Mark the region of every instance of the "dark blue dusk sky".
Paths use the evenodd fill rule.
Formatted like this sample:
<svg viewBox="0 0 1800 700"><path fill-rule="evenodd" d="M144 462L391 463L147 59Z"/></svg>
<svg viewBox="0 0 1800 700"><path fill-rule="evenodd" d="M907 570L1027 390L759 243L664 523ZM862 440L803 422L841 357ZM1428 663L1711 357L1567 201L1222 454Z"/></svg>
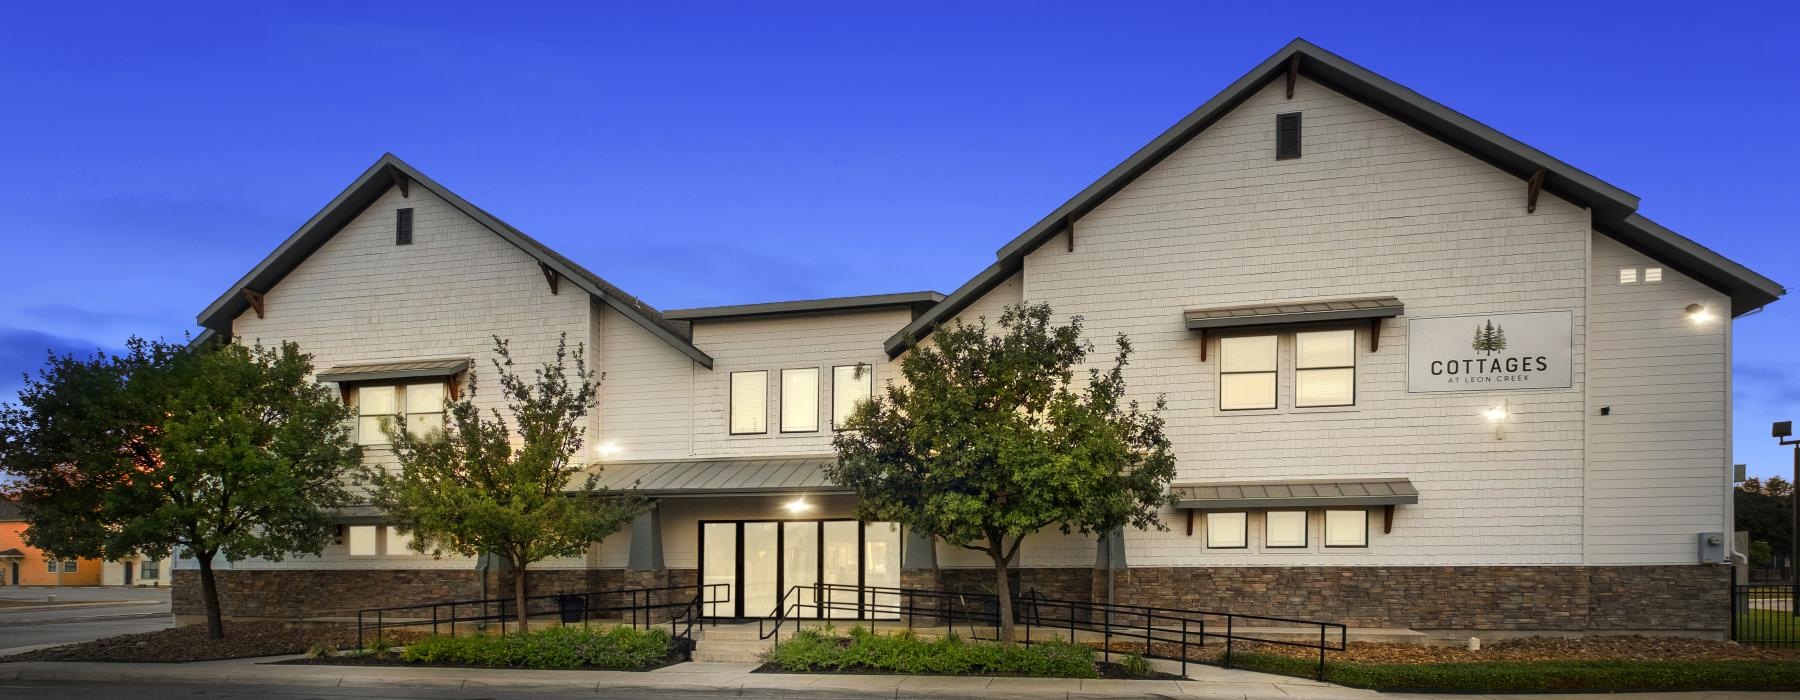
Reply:
<svg viewBox="0 0 1800 700"><path fill-rule="evenodd" d="M926 289L950 291L991 261L997 248L1295 36L1303 37L1642 197L1642 213L1785 284L1800 283L1793 205L1800 192L1800 31L1794 10L1776 3L1473 4L1265 3L904 3L575 4L493 12L498 3L17 4L0 19L0 391L8 399L45 352L119 346L127 335L180 337L200 310L384 152L392 151L464 196L661 308ZM1800 370L1793 361L1800 297L1736 322L1736 457L1761 475L1787 472L1789 456L1766 437L1769 420L1800 417Z"/></svg>

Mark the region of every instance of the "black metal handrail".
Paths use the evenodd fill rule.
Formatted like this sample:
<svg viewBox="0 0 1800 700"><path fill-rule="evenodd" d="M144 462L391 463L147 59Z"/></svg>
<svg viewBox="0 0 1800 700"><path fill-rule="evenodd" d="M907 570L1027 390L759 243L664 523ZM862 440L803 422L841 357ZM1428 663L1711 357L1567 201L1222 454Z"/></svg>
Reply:
<svg viewBox="0 0 1800 700"><path fill-rule="evenodd" d="M1023 631L1022 644L1032 644L1033 627L1057 629L1056 639L1075 643L1078 632L1100 632L1104 656L1109 661L1115 636L1126 642L1143 641L1143 656L1181 661L1183 676L1192 651L1224 643L1223 666L1231 669L1236 644L1243 641L1318 650L1317 678L1323 680L1327 652L1347 649L1347 626L1339 623L1258 615L1052 599L1031 590L1013 600L1014 619ZM836 620L830 613L853 612L862 619L887 615L913 628L919 617L944 621L951 631L966 623L970 638L981 639L990 628L997 634L999 618L997 595L835 584L814 584L792 587L783 592L770 616L759 622L759 637L779 642L781 627L791 621L797 623L809 608L813 619ZM1317 642L1244 631L1244 623L1308 630L1318 628ZM802 590L812 592L810 603L799 594Z"/></svg>
<svg viewBox="0 0 1800 700"><path fill-rule="evenodd" d="M526 615L562 615L566 624L572 610L584 627L593 619L618 613L634 627L658 625L656 612L667 610L671 636L678 639L691 639L694 625L707 623L707 617L701 614L703 606L730 602L731 587L728 583L618 589L528 596L524 599ZM386 629L430 627L433 634L440 633L440 626L447 626L450 635L456 635L456 624L499 622L501 634L507 633L507 625L518 617L518 601L512 597L474 600L457 600L357 610L357 646L364 646L366 632L372 631L378 641Z"/></svg>

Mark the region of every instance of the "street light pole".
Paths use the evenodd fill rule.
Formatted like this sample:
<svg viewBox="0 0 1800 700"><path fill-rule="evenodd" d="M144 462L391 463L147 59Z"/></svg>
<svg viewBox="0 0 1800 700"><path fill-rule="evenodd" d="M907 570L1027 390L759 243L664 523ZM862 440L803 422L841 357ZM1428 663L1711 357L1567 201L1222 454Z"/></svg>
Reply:
<svg viewBox="0 0 1800 700"><path fill-rule="evenodd" d="M1790 616L1800 617L1800 440L1790 440L1792 433L1792 421L1779 421L1772 424L1772 436L1778 439L1779 444L1785 446L1794 445L1794 479L1790 487Z"/></svg>

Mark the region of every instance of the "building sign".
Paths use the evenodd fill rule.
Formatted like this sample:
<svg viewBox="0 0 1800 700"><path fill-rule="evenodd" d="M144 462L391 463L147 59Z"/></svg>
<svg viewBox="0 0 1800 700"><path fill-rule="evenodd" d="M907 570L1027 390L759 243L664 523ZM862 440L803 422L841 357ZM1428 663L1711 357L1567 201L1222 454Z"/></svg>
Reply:
<svg viewBox="0 0 1800 700"><path fill-rule="evenodd" d="M1566 388L1571 386L1572 313L1564 311L1408 319L1408 392Z"/></svg>

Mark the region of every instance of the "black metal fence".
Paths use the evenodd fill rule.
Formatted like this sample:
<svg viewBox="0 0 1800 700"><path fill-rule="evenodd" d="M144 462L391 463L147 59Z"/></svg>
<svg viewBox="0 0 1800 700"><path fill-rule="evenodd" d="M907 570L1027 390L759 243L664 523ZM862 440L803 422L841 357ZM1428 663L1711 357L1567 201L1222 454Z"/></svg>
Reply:
<svg viewBox="0 0 1800 700"><path fill-rule="evenodd" d="M701 612L703 606L730 601L731 587L727 584L698 585L639 588L529 596L523 599L528 618L554 617L563 624L587 624L594 620L616 621L638 627L659 626L666 622L672 635L679 639L691 638L693 625L707 623ZM449 601L403 606L364 609L357 612L357 644L364 647L366 635L372 633L379 641L385 630L429 628L433 634L457 634L459 623L465 632L488 629L496 625L502 635L518 620L519 602L511 597L478 600Z"/></svg>
<svg viewBox="0 0 1800 700"><path fill-rule="evenodd" d="M1217 662L1230 669L1237 647L1246 642L1317 650L1317 678L1323 679L1327 651L1344 651L1347 641L1347 626L1338 623L1208 611L1058 600L1029 591L1013 600L1013 615L1021 643L1098 641L1109 661L1116 640L1147 657L1180 661L1183 676L1190 661ZM760 637L779 641L783 626L812 618L851 623L891 619L910 628L920 624L943 626L974 639L995 638L1000 618L997 595L849 585L816 584L793 587L784 592L770 616L759 622Z"/></svg>
<svg viewBox="0 0 1800 700"><path fill-rule="evenodd" d="M1740 643L1775 646L1800 647L1800 618L1795 615L1795 585L1752 584L1732 586L1730 638Z"/></svg>

